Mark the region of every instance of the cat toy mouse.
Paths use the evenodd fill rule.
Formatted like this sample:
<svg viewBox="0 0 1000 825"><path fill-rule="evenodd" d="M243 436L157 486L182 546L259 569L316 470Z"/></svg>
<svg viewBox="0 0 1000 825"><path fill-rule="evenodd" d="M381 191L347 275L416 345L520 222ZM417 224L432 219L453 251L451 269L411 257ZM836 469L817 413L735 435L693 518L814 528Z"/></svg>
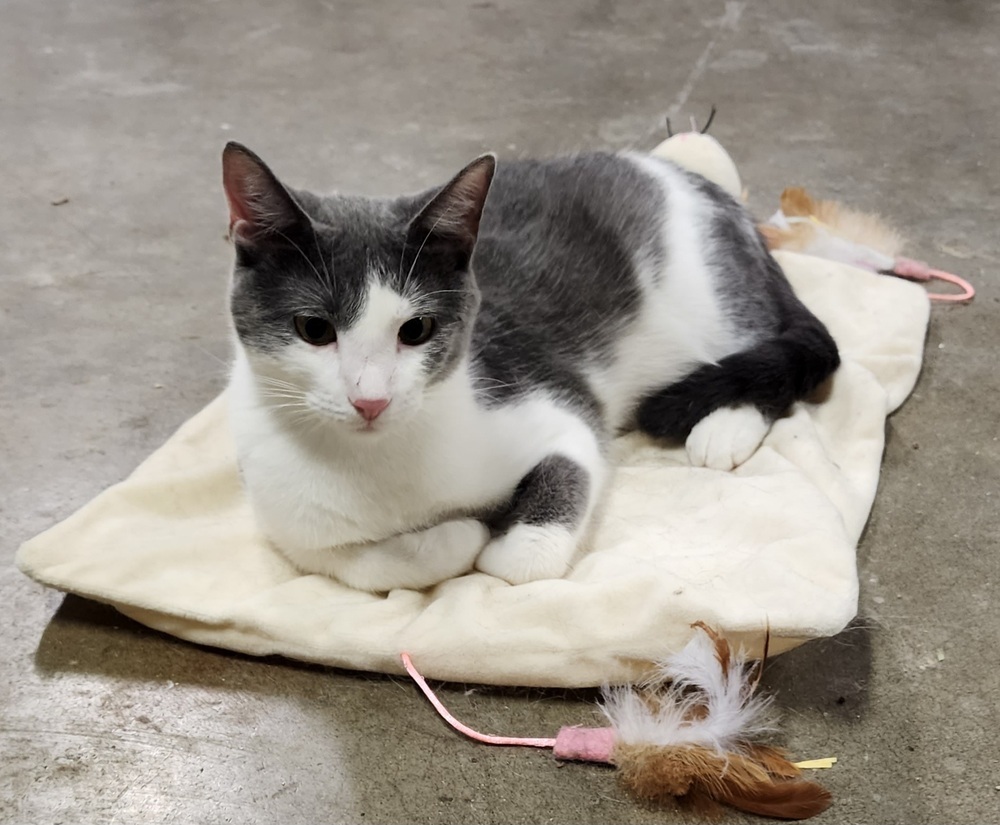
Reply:
<svg viewBox="0 0 1000 825"><path fill-rule="evenodd" d="M442 705L405 652L401 656L404 667L442 717L459 732L485 744L550 748L558 760L614 764L625 787L639 799L659 803L674 801L698 813L712 814L725 805L754 814L789 820L802 820L823 812L833 801L822 785L802 778L800 768L780 749L761 742L763 735L773 730L770 698L757 694L762 665L749 665L742 651L734 654L727 640L700 621L695 623L693 637L681 651L662 662L648 680L638 685L604 689L602 709L611 725L601 728L563 727L554 739L486 736L457 721Z"/></svg>
<svg viewBox="0 0 1000 825"><path fill-rule="evenodd" d="M814 199L803 188L786 188L781 197L779 210L759 228L771 250L785 249L845 263L874 272L920 281L940 280L957 286L963 291L956 293L929 293L930 300L942 302L967 302L974 298L975 290L971 284L955 274L932 268L926 263L902 256L903 240L900 234L877 216L850 209L836 202ZM668 138L652 150L651 155L671 161L714 182L738 200L746 200L739 174L732 159L719 142L706 132L717 114L714 105L705 124L700 131L692 120L692 130L674 134L667 119Z"/></svg>
<svg viewBox="0 0 1000 825"><path fill-rule="evenodd" d="M938 280L954 284L963 290L958 293L928 293L931 300L943 302L957 302L972 301L976 290L965 280L955 274L932 268L928 264L901 256L903 240L899 233L876 216L849 209L836 202L814 199L804 188L786 188L781 195L780 208L760 229L771 249L786 249L842 262L872 271L918 281Z"/></svg>
<svg viewBox="0 0 1000 825"><path fill-rule="evenodd" d="M743 199L743 187L735 164L729 154L716 139L707 133L716 113L714 105L704 126L699 131L692 119L692 131L673 133L669 117L666 121L668 137L652 150L651 155L671 161L714 182L739 201Z"/></svg>

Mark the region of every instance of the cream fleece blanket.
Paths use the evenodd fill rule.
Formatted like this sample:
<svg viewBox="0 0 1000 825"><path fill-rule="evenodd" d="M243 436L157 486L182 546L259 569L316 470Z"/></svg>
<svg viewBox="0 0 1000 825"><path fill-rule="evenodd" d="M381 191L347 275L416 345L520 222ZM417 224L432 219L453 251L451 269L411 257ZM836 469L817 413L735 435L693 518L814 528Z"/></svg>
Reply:
<svg viewBox="0 0 1000 825"><path fill-rule="evenodd" d="M691 621L702 620L757 649L769 624L772 651L786 650L807 639L836 634L855 616L857 601L855 549L877 489L886 418L910 393L919 373L929 305L923 291L915 285L810 257L780 252L777 257L802 300L827 324L844 358L827 401L796 406L790 416L777 422L757 453L733 473L691 468L682 449L664 449L638 434L621 437L614 446L617 470L593 545L567 578L515 586L476 572L421 592L398 590L383 596L357 592L324 577L300 575L258 535L239 481L223 396L198 413L131 475L64 521L21 546L16 562L25 573L43 583L108 603L148 626L191 641L257 655L275 654L342 667L399 673L398 653L408 650L426 675L447 680L530 686L587 686L633 679L688 641Z"/></svg>

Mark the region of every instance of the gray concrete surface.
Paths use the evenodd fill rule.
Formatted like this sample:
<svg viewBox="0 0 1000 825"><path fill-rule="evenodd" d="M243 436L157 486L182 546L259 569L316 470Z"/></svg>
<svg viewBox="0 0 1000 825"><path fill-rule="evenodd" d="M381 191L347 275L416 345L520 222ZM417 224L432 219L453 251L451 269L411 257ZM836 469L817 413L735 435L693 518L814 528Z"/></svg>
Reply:
<svg viewBox="0 0 1000 825"><path fill-rule="evenodd" d="M223 141L236 137L258 150L290 181L374 193L416 188L438 180L483 149L509 155L601 146L653 145L667 112L682 120L720 106L713 133L732 149L759 213L768 213L784 185L799 184L889 217L913 239L911 252L969 276L981 289L974 305L934 309L923 376L912 399L890 421L882 487L861 550L861 618L838 638L809 645L774 661L766 678L785 712L785 741L797 754L841 760L820 777L836 798L822 822L1000 822L997 549L1000 249L998 240L1000 4L983 0L884 0L880 3L561 0L200 2L7 0L0 9L0 634L0 821L16 823L675 822L683 817L634 805L617 786L612 772L580 765L559 766L541 752L487 748L461 740L443 728L411 686L399 680L225 654L151 633L104 607L46 590L19 575L10 563L17 546L122 477L222 388L228 347L223 300L228 260L218 158ZM593 695L449 687L443 693L457 714L485 729L539 734L591 719Z"/></svg>

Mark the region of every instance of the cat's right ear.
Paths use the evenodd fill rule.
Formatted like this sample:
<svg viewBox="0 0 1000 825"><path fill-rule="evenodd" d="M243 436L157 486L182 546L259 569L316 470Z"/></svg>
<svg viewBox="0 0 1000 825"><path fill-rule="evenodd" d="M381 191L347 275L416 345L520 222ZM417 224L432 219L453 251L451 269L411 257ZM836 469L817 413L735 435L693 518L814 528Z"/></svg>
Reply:
<svg viewBox="0 0 1000 825"><path fill-rule="evenodd" d="M255 153L238 143L228 142L223 151L223 184L230 211L230 234L235 243L254 244L270 236L286 234L297 226L308 224L309 219L269 168Z"/></svg>
<svg viewBox="0 0 1000 825"><path fill-rule="evenodd" d="M496 168L496 157L492 154L485 154L474 160L453 178L418 214L409 225L408 233L416 248L432 248L437 244L450 249L458 255L459 266L466 266L473 253L486 200Z"/></svg>

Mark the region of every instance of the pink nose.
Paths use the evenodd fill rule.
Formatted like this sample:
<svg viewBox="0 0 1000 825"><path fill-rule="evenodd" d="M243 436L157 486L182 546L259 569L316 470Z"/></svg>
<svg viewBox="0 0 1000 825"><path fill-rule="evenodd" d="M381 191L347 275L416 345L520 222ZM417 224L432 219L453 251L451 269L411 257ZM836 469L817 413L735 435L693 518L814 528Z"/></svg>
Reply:
<svg viewBox="0 0 1000 825"><path fill-rule="evenodd" d="M390 399L356 399L351 402L354 407L363 418L367 421L372 421L378 417L386 408L390 404Z"/></svg>

